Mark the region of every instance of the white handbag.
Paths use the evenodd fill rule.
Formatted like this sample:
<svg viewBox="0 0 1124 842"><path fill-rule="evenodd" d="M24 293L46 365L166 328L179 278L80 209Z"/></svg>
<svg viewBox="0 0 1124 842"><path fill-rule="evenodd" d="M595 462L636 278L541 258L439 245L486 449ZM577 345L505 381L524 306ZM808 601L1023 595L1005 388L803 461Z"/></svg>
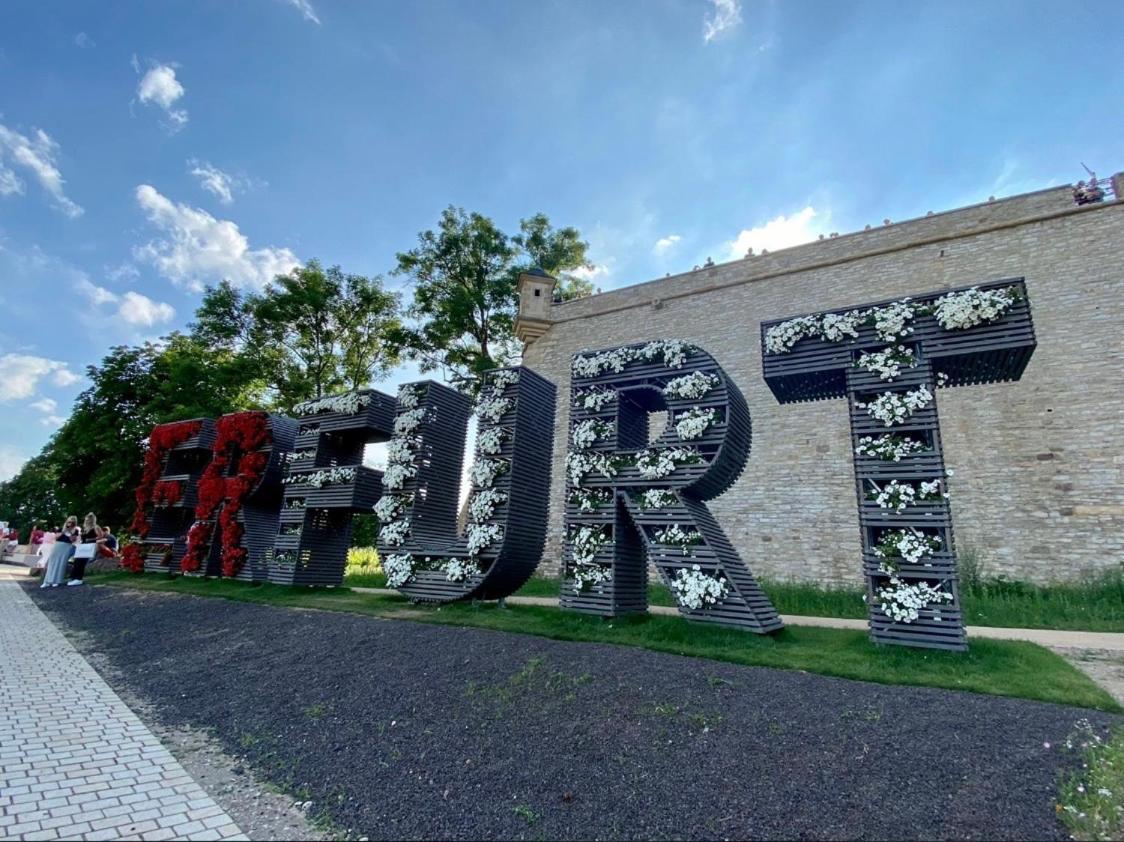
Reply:
<svg viewBox="0 0 1124 842"><path fill-rule="evenodd" d="M84 559L89 560L94 558L96 553L97 544L93 542L88 543L82 543L77 547L73 558L78 559Z"/></svg>

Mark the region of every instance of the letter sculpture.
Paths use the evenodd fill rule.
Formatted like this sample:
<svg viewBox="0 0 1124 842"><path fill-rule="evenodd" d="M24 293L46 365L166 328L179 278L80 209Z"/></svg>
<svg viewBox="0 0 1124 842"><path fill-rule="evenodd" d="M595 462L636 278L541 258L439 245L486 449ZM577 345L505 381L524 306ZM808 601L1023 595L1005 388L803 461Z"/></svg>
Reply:
<svg viewBox="0 0 1124 842"><path fill-rule="evenodd" d="M966 648L935 392L937 387L1019 380L1036 345L1024 280L1012 279L907 299L761 323L764 379L780 403L848 397L871 636L878 643L961 650Z"/></svg>
<svg viewBox="0 0 1124 842"><path fill-rule="evenodd" d="M565 566L561 605L567 609L609 617L647 611L647 562L651 561L678 600L681 613L692 619L737 626L762 634L782 628L780 617L704 503L726 491L743 470L751 442L750 415L743 396L714 359L700 348L668 340L575 356L572 363L570 445L566 461L567 479ZM650 413L667 411L666 427L655 441L649 442Z"/></svg>
<svg viewBox="0 0 1124 842"><path fill-rule="evenodd" d="M280 521L272 550L268 553L269 581L279 584L337 585L343 582L354 513L370 513L381 492L382 473L362 464L366 443L388 440L392 432L395 412L395 399L374 390L363 390L304 402L293 408L299 420L294 451L288 454Z"/></svg>
<svg viewBox="0 0 1124 842"><path fill-rule="evenodd" d="M389 585L416 601L445 602L466 599L497 599L511 594L526 582L540 561L545 539L556 387L526 367L494 370L485 374L475 412L479 420L465 535L457 537L457 518L461 467L471 403L467 396L431 381L405 385L400 389L382 496L375 508L380 524L378 546Z"/></svg>

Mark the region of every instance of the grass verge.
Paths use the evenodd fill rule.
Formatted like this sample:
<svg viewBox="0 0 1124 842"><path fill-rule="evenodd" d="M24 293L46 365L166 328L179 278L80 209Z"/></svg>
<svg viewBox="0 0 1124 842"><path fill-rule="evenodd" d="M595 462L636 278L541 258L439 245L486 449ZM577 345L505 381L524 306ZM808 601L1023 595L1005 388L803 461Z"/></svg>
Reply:
<svg viewBox="0 0 1124 842"><path fill-rule="evenodd" d="M680 618L649 615L607 621L553 608L534 606L512 606L502 609L493 604L456 604L437 607L416 606L399 596L358 593L347 588L324 589L288 587L223 580L110 573L87 576L91 583L179 593L287 607L340 611L387 618L490 629L562 640L616 644L746 665L802 670L825 675L895 685L916 685L1030 699L1119 712L1120 706L1089 678L1053 652L1028 642L974 640L967 655L873 645L865 632L792 626L773 636L759 636L727 628L688 622Z"/></svg>
<svg viewBox="0 0 1124 842"><path fill-rule="evenodd" d="M966 624L980 626L1093 631L1124 632L1124 577L1113 574L1083 583L1037 586L1022 582L990 580L962 586L962 601ZM761 585L781 614L841 618L866 619L866 610L862 590L855 588L827 588L801 583L763 580ZM535 576L517 594L523 596L559 597L559 579ZM385 587L385 576L378 574L349 574L344 583L352 587ZM662 584L650 584L649 603L653 605L675 606L675 600Z"/></svg>
<svg viewBox="0 0 1124 842"><path fill-rule="evenodd" d="M1061 784L1057 809L1059 817L1076 840L1124 840L1124 729L1116 728L1107 738L1098 733L1087 721L1080 721L1076 731L1065 743L1066 750L1079 752L1083 768L1071 774Z"/></svg>

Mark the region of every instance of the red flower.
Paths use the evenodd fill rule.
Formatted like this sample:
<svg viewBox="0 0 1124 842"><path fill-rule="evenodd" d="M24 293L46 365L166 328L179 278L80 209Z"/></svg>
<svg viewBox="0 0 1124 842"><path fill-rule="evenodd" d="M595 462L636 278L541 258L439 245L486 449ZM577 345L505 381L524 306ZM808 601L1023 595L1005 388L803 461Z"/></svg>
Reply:
<svg viewBox="0 0 1124 842"><path fill-rule="evenodd" d="M142 573L144 568L144 555L140 543L132 543L124 548L120 564L123 569L129 572L136 573Z"/></svg>
<svg viewBox="0 0 1124 842"><path fill-rule="evenodd" d="M153 501L153 492L163 470L164 460L169 450L198 434L202 426L202 421L193 420L160 425L156 426L150 434L148 448L145 454L141 482L135 491L136 509L130 525L130 531L142 538L147 536L148 528L146 507Z"/></svg>

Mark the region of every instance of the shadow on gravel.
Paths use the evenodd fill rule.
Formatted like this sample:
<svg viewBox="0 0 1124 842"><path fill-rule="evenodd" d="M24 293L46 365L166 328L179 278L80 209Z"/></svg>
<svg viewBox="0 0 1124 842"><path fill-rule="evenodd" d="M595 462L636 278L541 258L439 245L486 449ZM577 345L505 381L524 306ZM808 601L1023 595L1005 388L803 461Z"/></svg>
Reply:
<svg viewBox="0 0 1124 842"><path fill-rule="evenodd" d="M374 838L543 839L632 838L1068 838L1055 817L1056 782L1065 758L1043 744L1060 745L1079 717L1107 725L1109 715L1042 703L932 689L893 687L786 671L738 666L607 645L570 643L504 633L109 588L85 588L32 596L60 625L86 633L165 723L208 728L234 755L353 835Z"/></svg>

